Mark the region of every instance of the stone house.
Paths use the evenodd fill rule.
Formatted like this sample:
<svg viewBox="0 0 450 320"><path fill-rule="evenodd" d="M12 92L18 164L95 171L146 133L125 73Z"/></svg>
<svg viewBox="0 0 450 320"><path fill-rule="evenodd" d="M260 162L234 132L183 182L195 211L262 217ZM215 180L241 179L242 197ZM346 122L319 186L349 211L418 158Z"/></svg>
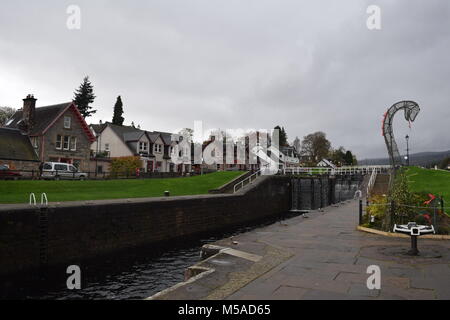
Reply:
<svg viewBox="0 0 450 320"><path fill-rule="evenodd" d="M24 100L23 108L17 111L13 116L6 124L6 128L11 128L18 129L30 137L33 146L41 162L60 162L72 164L79 168L82 171L89 171L90 151L91 144L95 141L95 137L74 103L70 102L54 105L36 108L36 100L32 95L28 95Z"/></svg>
<svg viewBox="0 0 450 320"><path fill-rule="evenodd" d="M0 128L0 165L7 165L12 170L18 170L24 176L29 176L36 175L39 169L40 162L37 154L33 146L29 137L17 129L4 128Z"/></svg>

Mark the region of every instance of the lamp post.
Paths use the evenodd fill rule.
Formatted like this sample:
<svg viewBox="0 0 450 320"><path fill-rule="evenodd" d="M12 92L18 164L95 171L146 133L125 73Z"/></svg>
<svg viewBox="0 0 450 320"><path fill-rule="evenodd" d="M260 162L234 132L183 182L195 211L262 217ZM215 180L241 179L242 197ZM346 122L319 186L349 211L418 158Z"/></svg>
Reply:
<svg viewBox="0 0 450 320"><path fill-rule="evenodd" d="M409 135L405 135L407 136L404 138L406 138L407 148L406 165L409 166L410 166L409 148Z"/></svg>

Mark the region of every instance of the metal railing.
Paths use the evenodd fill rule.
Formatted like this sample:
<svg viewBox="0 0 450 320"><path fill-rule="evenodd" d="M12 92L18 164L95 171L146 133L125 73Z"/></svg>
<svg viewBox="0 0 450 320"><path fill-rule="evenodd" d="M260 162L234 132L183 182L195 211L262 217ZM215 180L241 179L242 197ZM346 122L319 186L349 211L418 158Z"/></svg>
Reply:
<svg viewBox="0 0 450 320"><path fill-rule="evenodd" d="M245 184L245 182L248 182L247 185L249 184L253 184L253 183L260 174L261 176L261 170L260 170L246 178L240 182L235 185L234 188L234 193L235 193L240 189L244 188ZM238 188L239 187L241 188Z"/></svg>
<svg viewBox="0 0 450 320"><path fill-rule="evenodd" d="M303 174L312 175L345 175L368 174L374 172L380 173L387 172L391 166L388 165L386 166L365 166L343 167L334 168L318 167L287 167L282 170L282 173L286 175L299 175Z"/></svg>
<svg viewBox="0 0 450 320"><path fill-rule="evenodd" d="M200 175L203 173L194 171L186 172L148 172L133 170L116 172L116 171L101 172L89 171L82 171L78 172L57 170L53 171L42 171L42 173L38 170L17 170L0 170L0 181L5 180L46 180L44 179L53 180L100 180L123 179L130 179L177 178ZM203 174L208 174L215 171L204 171Z"/></svg>
<svg viewBox="0 0 450 320"><path fill-rule="evenodd" d="M377 170L373 170L370 178L368 183L366 196L369 197L372 190L375 184L377 178L378 172Z"/></svg>

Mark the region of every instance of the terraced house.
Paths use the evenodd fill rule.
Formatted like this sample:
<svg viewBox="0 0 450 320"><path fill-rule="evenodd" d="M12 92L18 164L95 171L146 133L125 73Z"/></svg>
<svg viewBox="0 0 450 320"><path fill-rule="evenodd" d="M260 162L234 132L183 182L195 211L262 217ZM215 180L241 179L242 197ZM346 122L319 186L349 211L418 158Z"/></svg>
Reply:
<svg viewBox="0 0 450 320"><path fill-rule="evenodd" d="M143 172L185 172L190 171L190 166L177 166L171 162L171 158L172 148L178 143L172 140L172 133L159 132L155 131L151 132L139 129L133 126L120 126L108 122L99 124L93 124L90 126L92 131L96 136L96 141L91 145L92 153L98 158L116 158L132 156L137 156L141 158ZM105 168L100 169L105 171Z"/></svg>
<svg viewBox="0 0 450 320"><path fill-rule="evenodd" d="M41 162L60 162L72 164L84 171L89 171L90 151L90 146L95 141L95 137L74 103L70 102L36 108L36 100L33 95L28 95L24 100L23 108L17 111L4 127L18 129L23 133L29 136Z"/></svg>

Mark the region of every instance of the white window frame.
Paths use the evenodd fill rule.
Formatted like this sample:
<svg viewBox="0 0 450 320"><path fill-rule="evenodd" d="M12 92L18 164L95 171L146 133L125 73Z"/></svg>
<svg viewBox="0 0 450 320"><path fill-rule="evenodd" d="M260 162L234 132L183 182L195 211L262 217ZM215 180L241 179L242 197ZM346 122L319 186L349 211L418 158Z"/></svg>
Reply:
<svg viewBox="0 0 450 320"><path fill-rule="evenodd" d="M109 143L105 143L105 151L109 152L110 150L110 144Z"/></svg>
<svg viewBox="0 0 450 320"><path fill-rule="evenodd" d="M155 144L154 147L154 152L159 154L162 153L162 145L160 144Z"/></svg>
<svg viewBox="0 0 450 320"><path fill-rule="evenodd" d="M67 151L70 150L70 136L64 136L63 143L63 150ZM67 149L66 146L66 137L67 139Z"/></svg>
<svg viewBox="0 0 450 320"><path fill-rule="evenodd" d="M58 150L62 150L63 146L63 136L58 134L56 140L56 149ZM59 146L58 148L58 144L59 142ZM58 138L59 136L59 140Z"/></svg>
<svg viewBox="0 0 450 320"><path fill-rule="evenodd" d="M142 152L147 152L148 150L148 143L146 142L139 142L139 151Z"/></svg>
<svg viewBox="0 0 450 320"><path fill-rule="evenodd" d="M64 128L67 129L71 129L71 117L69 116L65 116L64 119Z"/></svg>
<svg viewBox="0 0 450 320"><path fill-rule="evenodd" d="M77 149L77 137L72 137L74 136L70 137L69 144L70 144L69 146L71 151L76 151Z"/></svg>

